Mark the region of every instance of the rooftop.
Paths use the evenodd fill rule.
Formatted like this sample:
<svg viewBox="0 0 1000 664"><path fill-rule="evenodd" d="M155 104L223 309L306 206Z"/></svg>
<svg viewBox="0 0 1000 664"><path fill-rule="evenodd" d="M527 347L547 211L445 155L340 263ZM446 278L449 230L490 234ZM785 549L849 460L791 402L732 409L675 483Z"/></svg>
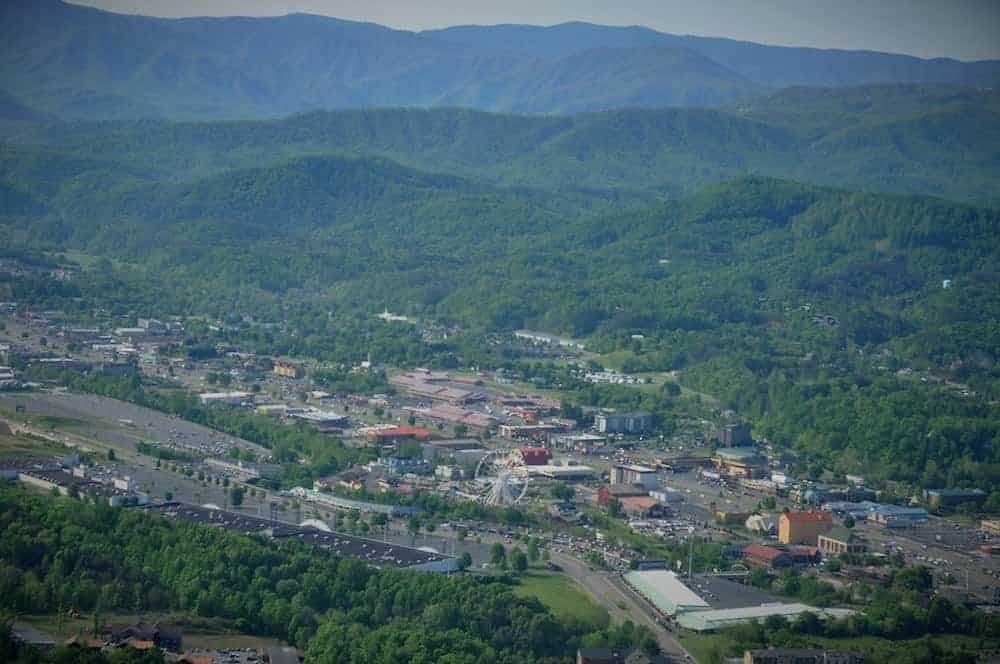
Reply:
<svg viewBox="0 0 1000 664"><path fill-rule="evenodd" d="M660 610L669 615L684 611L709 609L711 605L682 583L675 573L667 570L646 570L627 573L625 579Z"/></svg>
<svg viewBox="0 0 1000 664"><path fill-rule="evenodd" d="M788 512L781 515L791 522L807 523L810 522L825 522L832 521L832 517L829 512L815 511L810 511L806 512Z"/></svg>

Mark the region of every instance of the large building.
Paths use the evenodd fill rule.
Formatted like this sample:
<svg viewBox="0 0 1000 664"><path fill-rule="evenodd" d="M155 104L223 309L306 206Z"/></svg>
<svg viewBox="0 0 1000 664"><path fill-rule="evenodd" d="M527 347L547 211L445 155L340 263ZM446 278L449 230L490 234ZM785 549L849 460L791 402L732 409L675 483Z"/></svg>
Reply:
<svg viewBox="0 0 1000 664"><path fill-rule="evenodd" d="M521 459L524 464L530 466L540 466L547 465L550 461L552 457L550 450L544 447L523 447L518 450Z"/></svg>
<svg viewBox="0 0 1000 664"><path fill-rule="evenodd" d="M753 478L762 474L765 468L765 461L756 448L752 447L719 448L713 457L713 461L720 474L727 477L744 478Z"/></svg>
<svg viewBox="0 0 1000 664"><path fill-rule="evenodd" d="M967 503L980 507L985 501L987 497L987 493L979 489L936 489L934 490L927 490L924 495L927 505L932 509L950 508Z"/></svg>
<svg viewBox="0 0 1000 664"><path fill-rule="evenodd" d="M778 541L784 544L804 544L816 547L819 535L829 532L833 526L831 513L819 511L809 511L807 512L790 512L784 513L779 517Z"/></svg>
<svg viewBox="0 0 1000 664"><path fill-rule="evenodd" d="M795 563L790 554L785 551L768 546L759 544L751 544L743 548L743 560L747 565L763 569L778 569L791 566Z"/></svg>
<svg viewBox="0 0 1000 664"><path fill-rule="evenodd" d="M646 466L631 464L620 464L613 467L611 479L613 484L619 485L622 484L633 485L637 484L652 489L657 488L659 484L658 472L653 468Z"/></svg>
<svg viewBox="0 0 1000 664"><path fill-rule="evenodd" d="M850 529L838 527L832 528L829 532L819 534L817 546L824 556L838 556L844 554L859 554L867 551L867 544Z"/></svg>
<svg viewBox="0 0 1000 664"><path fill-rule="evenodd" d="M928 512L923 508L913 508L884 504L876 507L867 514L867 522L889 528L900 528L913 527L926 522L929 518Z"/></svg>
<svg viewBox="0 0 1000 664"><path fill-rule="evenodd" d="M596 430L600 433L606 434L610 433L633 434L645 433L653 428L653 415L647 412L633 412L629 413L612 414L600 413L596 415L594 421Z"/></svg>
<svg viewBox="0 0 1000 664"><path fill-rule="evenodd" d="M682 613L678 616L678 624L683 628L698 632L713 631L734 625L761 620L773 615L783 616L789 620L805 613L813 613L822 618L833 617L839 618L855 613L851 610L830 608L821 609L798 603L793 604L775 603L751 607L697 611L689 611Z"/></svg>
<svg viewBox="0 0 1000 664"><path fill-rule="evenodd" d="M305 374L301 366L292 362L279 360L274 362L273 371L276 375L286 378L293 379L299 379Z"/></svg>
<svg viewBox="0 0 1000 664"><path fill-rule="evenodd" d="M709 603L685 585L674 572L665 570L647 570L645 571L634 571L625 575L625 581L634 589L651 603L659 612L667 616L671 616L685 612L709 610Z"/></svg>

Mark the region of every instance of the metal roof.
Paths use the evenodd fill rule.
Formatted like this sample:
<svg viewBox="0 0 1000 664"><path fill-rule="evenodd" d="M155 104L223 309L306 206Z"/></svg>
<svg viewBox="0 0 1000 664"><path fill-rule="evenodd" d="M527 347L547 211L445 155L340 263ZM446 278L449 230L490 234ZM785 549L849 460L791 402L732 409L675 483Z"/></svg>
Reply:
<svg viewBox="0 0 1000 664"><path fill-rule="evenodd" d="M674 572L663 570L632 571L624 576L626 581L664 613L670 615L685 611L695 611L706 610L710 608L709 603L691 590L678 578Z"/></svg>

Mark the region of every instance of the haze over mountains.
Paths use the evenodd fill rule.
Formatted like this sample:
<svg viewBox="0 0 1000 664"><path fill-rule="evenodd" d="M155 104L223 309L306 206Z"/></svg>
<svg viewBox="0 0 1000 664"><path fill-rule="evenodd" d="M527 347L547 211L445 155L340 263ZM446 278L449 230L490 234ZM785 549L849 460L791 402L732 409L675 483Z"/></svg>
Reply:
<svg viewBox="0 0 1000 664"><path fill-rule="evenodd" d="M163 19L110 13L51 0L15 0L0 7L0 77L7 92L32 111L70 119L161 117L194 119L272 117L313 109L403 106L460 106L485 110L536 114L572 113L629 107L724 106L793 85L836 86L875 83L941 83L991 87L1000 82L1000 61L966 62L944 59L927 60L892 54L777 47L720 39L668 35L644 28L619 28L573 23L544 28L525 26L459 27L416 33L310 15L259 18Z"/></svg>

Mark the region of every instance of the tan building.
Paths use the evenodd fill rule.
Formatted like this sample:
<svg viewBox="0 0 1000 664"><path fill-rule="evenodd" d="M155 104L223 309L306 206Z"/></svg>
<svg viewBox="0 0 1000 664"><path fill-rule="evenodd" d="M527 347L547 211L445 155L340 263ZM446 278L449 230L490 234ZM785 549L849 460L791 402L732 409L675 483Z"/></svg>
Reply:
<svg viewBox="0 0 1000 664"><path fill-rule="evenodd" d="M276 375L287 378L296 379L301 378L304 374L302 367L294 363L286 361L275 361L273 370Z"/></svg>
<svg viewBox="0 0 1000 664"><path fill-rule="evenodd" d="M992 536L1000 536L1000 520L983 520L981 523L981 531Z"/></svg>
<svg viewBox="0 0 1000 664"><path fill-rule="evenodd" d="M790 512L784 513L780 516L778 538L782 544L803 544L817 547L818 535L828 533L832 528L832 517L830 513L817 511L810 511L806 512Z"/></svg>
<svg viewBox="0 0 1000 664"><path fill-rule="evenodd" d="M833 528L827 533L822 533L818 535L818 542L817 546L824 556L838 556L842 554L848 554L863 553L867 551L866 543L850 530L846 528Z"/></svg>

